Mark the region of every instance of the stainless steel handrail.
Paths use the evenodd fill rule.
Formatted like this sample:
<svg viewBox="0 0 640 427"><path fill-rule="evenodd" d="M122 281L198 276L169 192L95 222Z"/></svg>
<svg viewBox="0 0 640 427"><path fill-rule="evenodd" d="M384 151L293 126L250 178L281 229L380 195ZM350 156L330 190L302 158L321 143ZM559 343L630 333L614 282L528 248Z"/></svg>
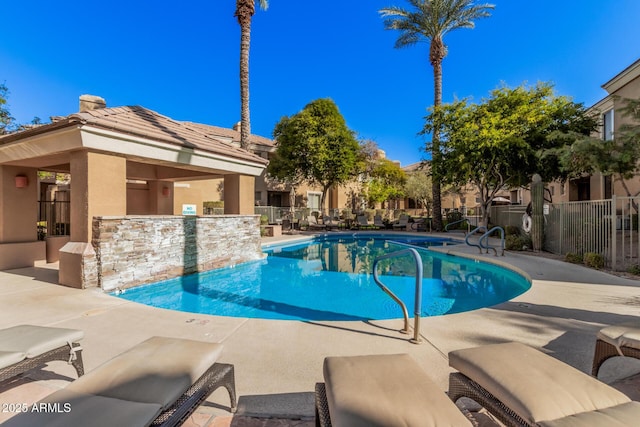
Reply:
<svg viewBox="0 0 640 427"><path fill-rule="evenodd" d="M467 234L465 237L465 243L470 246L477 247L479 250L481 254L482 252L482 245L478 244L472 243L468 240L478 231L482 232L482 231L486 232L487 228L484 226L478 226Z"/></svg>
<svg viewBox="0 0 640 427"><path fill-rule="evenodd" d="M404 319L404 329L399 332L409 334L409 325L408 312L406 306L399 297L398 297L379 280L377 269L378 262L382 260L407 254L408 253L412 255L416 264L416 284L415 288L414 321L414 335L410 342L419 345L422 341L419 336L420 330L420 322L422 294L423 268L422 260L416 249L408 248L377 257L374 261L373 268L373 277L376 284L395 301L400 305L403 311Z"/></svg>
<svg viewBox="0 0 640 427"><path fill-rule="evenodd" d="M503 228L498 226L496 226L481 236L478 242L482 248L486 249L487 254L489 249L495 250L494 251L495 256L498 256L497 251L494 247L490 245L488 239L491 234L495 231L500 231L501 237L501 256L504 256L505 244L505 232ZM486 239L486 245L482 242Z"/></svg>

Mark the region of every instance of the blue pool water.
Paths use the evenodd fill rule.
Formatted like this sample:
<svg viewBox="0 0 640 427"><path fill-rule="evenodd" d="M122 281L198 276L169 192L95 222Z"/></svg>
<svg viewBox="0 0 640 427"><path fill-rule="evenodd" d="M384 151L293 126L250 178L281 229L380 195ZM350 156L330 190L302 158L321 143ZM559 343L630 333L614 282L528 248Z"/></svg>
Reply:
<svg viewBox="0 0 640 427"><path fill-rule="evenodd" d="M528 289L531 285L525 278L509 270L493 265L427 250L427 246L447 244L447 239L403 237L397 234L381 235L351 235L335 233L302 243L262 248L267 255L265 259L207 272L185 276L127 290L118 297L153 306L182 311L236 317L305 320L364 320L402 318L402 312L399 306L375 284L371 273L374 260L379 255L406 248L408 243L418 249L424 265L422 316L433 316L468 311L497 304L515 297ZM378 272L383 283L404 301L410 312L414 307L415 267L413 257L408 256L382 261L378 264Z"/></svg>

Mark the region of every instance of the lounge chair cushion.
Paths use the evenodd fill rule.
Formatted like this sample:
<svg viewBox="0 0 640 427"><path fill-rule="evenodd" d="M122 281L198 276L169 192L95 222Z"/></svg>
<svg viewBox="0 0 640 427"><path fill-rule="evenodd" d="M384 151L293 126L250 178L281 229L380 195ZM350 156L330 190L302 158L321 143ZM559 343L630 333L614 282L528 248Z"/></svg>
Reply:
<svg viewBox="0 0 640 427"><path fill-rule="evenodd" d="M31 358L42 354L65 345L66 344L80 341L84 336L84 331L64 328L47 327L28 325L20 325L13 327L0 330L0 351L25 353L27 358Z"/></svg>
<svg viewBox="0 0 640 427"><path fill-rule="evenodd" d="M327 398L332 425L336 427L417 426L423 427L470 426L470 422L448 398L444 392L437 386L409 355L405 354L378 355L343 357L329 357L325 359L323 367Z"/></svg>
<svg viewBox="0 0 640 427"><path fill-rule="evenodd" d="M539 423L543 427L582 427L586 426L593 427L625 427L637 425L640 419L640 402L629 402L613 407L595 411L578 414L557 420Z"/></svg>
<svg viewBox="0 0 640 427"><path fill-rule="evenodd" d="M0 369L10 366L19 362L25 359L27 355L23 352L0 351Z"/></svg>
<svg viewBox="0 0 640 427"><path fill-rule="evenodd" d="M148 426L160 413L160 405L147 403L131 402L107 397L82 394L63 389L56 392L37 403L29 406L28 411L8 420L2 427L29 427L38 426L57 427L80 426L105 427L120 426ZM109 416L100 416L106 414Z"/></svg>
<svg viewBox="0 0 640 427"><path fill-rule="evenodd" d="M597 338L614 346L619 349L621 347L629 347L640 350L640 322L628 322L603 328L597 333Z"/></svg>
<svg viewBox="0 0 640 427"><path fill-rule="evenodd" d="M222 350L222 344L161 337L153 337L108 361L97 369L71 383L65 390L81 394L90 394L131 401L159 404L164 411L216 362Z"/></svg>
<svg viewBox="0 0 640 427"><path fill-rule="evenodd" d="M532 424L553 420L586 412L614 407L631 401L626 395L582 372L552 357L520 343L503 343L449 352L449 365L477 383L525 420Z"/></svg>

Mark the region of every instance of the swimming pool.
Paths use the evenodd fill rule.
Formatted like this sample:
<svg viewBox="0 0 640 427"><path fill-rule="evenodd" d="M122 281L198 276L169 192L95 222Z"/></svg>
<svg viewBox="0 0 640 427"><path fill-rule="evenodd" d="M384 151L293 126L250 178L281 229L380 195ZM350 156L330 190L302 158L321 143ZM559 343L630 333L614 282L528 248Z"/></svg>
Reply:
<svg viewBox="0 0 640 427"><path fill-rule="evenodd" d="M450 243L448 239L419 238L397 234L359 234L333 233L317 237L312 240L297 243L264 247L265 259L241 264L231 268L226 268L185 276L127 290L118 297L153 306L182 311L236 317L297 320L366 320L402 318L402 312L399 306L374 283L371 271L375 257L413 245L418 250L424 265L422 316L433 316L468 311L497 304L515 297L530 288L530 281L513 271L494 265L430 251L425 247ZM378 271L384 284L403 300L408 307L413 307L415 287L415 266L412 256L407 256L379 262Z"/></svg>

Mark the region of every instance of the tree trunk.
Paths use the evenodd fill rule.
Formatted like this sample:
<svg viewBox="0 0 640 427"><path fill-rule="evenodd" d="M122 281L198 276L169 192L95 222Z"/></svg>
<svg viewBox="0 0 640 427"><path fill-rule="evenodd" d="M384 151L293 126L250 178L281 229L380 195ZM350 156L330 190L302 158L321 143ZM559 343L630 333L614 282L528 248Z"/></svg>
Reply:
<svg viewBox="0 0 640 427"><path fill-rule="evenodd" d="M542 250L544 241L544 223L543 208L544 202L544 185L539 174L534 174L533 177L531 186L532 206L531 236L533 249L534 251L538 252Z"/></svg>
<svg viewBox="0 0 640 427"><path fill-rule="evenodd" d="M249 56L251 33L251 25L252 17L255 12L255 2L252 0L237 0L236 16L240 25L241 31L240 58L240 84L241 106L241 127L240 132L241 136L240 141L241 148L248 149L249 145L249 138L251 133L250 120L249 95Z"/></svg>
<svg viewBox="0 0 640 427"><path fill-rule="evenodd" d="M439 169L441 160L440 143L440 124L434 121L434 129L432 137L432 148L431 152L432 158L432 173L433 178L432 185L433 213L432 226L434 231L443 231L443 226L440 176ZM444 46L441 39L434 39L431 41L430 58L433 67L434 81L434 107L440 106L442 102L442 60L444 56Z"/></svg>

